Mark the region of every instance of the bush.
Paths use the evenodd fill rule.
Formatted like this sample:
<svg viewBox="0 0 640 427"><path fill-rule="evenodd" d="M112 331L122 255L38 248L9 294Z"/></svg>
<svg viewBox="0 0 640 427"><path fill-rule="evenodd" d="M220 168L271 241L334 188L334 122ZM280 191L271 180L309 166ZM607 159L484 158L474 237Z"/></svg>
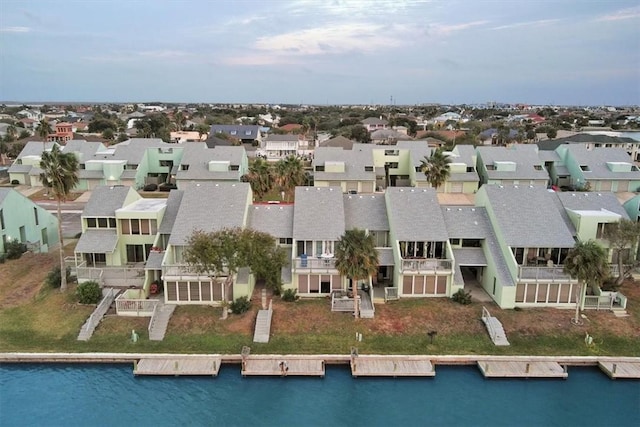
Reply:
<svg viewBox="0 0 640 427"><path fill-rule="evenodd" d="M6 259L6 254L2 253L1 255L0 253L0 264L4 263Z"/></svg>
<svg viewBox="0 0 640 427"><path fill-rule="evenodd" d="M471 292L466 292L462 289L460 289L453 295L452 299L456 302L465 305L467 305L471 303Z"/></svg>
<svg viewBox="0 0 640 427"><path fill-rule="evenodd" d="M143 191L156 191L158 188L157 184L151 183L149 184L148 184L143 187Z"/></svg>
<svg viewBox="0 0 640 427"><path fill-rule="evenodd" d="M294 302L300 298L297 295L297 290L295 289L286 289L282 294L282 300L286 302Z"/></svg>
<svg viewBox="0 0 640 427"><path fill-rule="evenodd" d="M177 189L177 186L174 184L173 184L166 183L162 184L158 187L159 191L166 192L167 192L173 189Z"/></svg>
<svg viewBox="0 0 640 427"><path fill-rule="evenodd" d="M59 288L61 285L61 280L60 267L56 266L49 272L45 280L48 285L53 288ZM68 266L66 269L66 274L67 282L70 282L71 280L70 268Z"/></svg>
<svg viewBox="0 0 640 427"><path fill-rule="evenodd" d="M22 255L27 249L26 244L20 242L16 239L13 240L8 242L7 241L5 249L6 253L6 258L11 260L15 259L19 259Z"/></svg>
<svg viewBox="0 0 640 427"><path fill-rule="evenodd" d="M231 311L235 314L241 314L246 312L250 309L251 305L251 303L248 298L249 297L244 296L236 299L235 301L231 302L230 307Z"/></svg>
<svg viewBox="0 0 640 427"><path fill-rule="evenodd" d="M15 179L11 181L11 184L14 185L18 185L20 184L19 180L15 180Z"/></svg>
<svg viewBox="0 0 640 427"><path fill-rule="evenodd" d="M94 281L90 281L79 284L76 289L76 294L78 301L82 304L97 304L101 300L102 296L102 292L98 283Z"/></svg>

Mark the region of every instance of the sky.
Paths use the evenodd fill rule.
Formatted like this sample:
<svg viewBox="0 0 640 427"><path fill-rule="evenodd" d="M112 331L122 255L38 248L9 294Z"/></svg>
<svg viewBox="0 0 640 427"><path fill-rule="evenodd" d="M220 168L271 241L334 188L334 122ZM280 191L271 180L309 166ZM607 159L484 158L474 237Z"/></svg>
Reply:
<svg viewBox="0 0 640 427"><path fill-rule="evenodd" d="M410 0L188 0L184 1L98 0L0 0L0 101L40 102L169 102L333 104L386 104L409 105L425 103L451 104L497 102L564 105L640 105L640 0L501 0L430 1Z"/></svg>

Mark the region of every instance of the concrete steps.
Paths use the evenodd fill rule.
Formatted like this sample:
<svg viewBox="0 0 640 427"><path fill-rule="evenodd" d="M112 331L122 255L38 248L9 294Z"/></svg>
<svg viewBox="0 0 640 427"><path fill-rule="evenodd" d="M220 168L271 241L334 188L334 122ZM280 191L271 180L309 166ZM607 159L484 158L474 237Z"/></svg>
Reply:
<svg viewBox="0 0 640 427"><path fill-rule="evenodd" d="M262 343L269 343L272 314L272 306L270 301L269 309L263 310L259 310L257 315L255 328L253 342Z"/></svg>
<svg viewBox="0 0 640 427"><path fill-rule="evenodd" d="M176 307L176 304L165 304L161 300L158 304L155 314L150 318L149 333L149 339L155 341L163 341L169 321Z"/></svg>
<svg viewBox="0 0 640 427"><path fill-rule="evenodd" d="M115 289L110 288L103 291L104 293L104 297L90 316L83 325L78 335L77 340L82 341L88 341L91 337L96 328L113 303L118 293Z"/></svg>

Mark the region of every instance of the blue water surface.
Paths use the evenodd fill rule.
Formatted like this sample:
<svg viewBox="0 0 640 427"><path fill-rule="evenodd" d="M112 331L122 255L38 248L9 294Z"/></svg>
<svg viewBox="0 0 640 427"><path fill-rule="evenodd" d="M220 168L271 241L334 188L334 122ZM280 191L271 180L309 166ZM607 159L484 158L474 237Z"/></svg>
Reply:
<svg viewBox="0 0 640 427"><path fill-rule="evenodd" d="M353 379L347 367L328 367L326 378L242 378L238 366L224 366L217 378L189 377L133 377L131 365L78 365L23 364L0 366L0 426L262 426L583 426L640 426L640 381L611 380L595 368L569 368L569 379L525 380L484 379L476 367L438 367L436 378L392 379Z"/></svg>

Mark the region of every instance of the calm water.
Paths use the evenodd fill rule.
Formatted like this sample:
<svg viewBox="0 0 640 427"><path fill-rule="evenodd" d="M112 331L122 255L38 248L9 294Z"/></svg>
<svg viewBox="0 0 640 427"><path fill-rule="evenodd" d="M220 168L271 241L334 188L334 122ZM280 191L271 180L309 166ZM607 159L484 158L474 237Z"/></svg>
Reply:
<svg viewBox="0 0 640 427"><path fill-rule="evenodd" d="M164 378L134 377L130 365L0 365L0 426L187 426L252 425L304 426L315 425L338 426L442 426L640 426L640 382L609 379L596 368L569 368L569 380L485 380L476 367L437 367L437 377L427 379L352 379L347 367L328 367L326 378L242 378L236 366L223 367L218 378Z"/></svg>
<svg viewBox="0 0 640 427"><path fill-rule="evenodd" d="M626 137L634 139L640 141L640 132L634 132L636 131L631 132L607 131L588 131L584 133L586 133L594 135L598 135L598 134L611 136L618 137Z"/></svg>

